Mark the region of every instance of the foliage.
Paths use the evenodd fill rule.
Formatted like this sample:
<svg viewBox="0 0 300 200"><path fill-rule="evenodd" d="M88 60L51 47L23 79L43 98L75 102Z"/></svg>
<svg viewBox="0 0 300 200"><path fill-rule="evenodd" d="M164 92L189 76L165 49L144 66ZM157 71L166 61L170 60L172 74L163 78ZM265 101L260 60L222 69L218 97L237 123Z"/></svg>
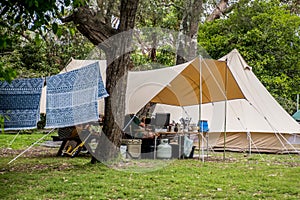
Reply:
<svg viewBox="0 0 300 200"><path fill-rule="evenodd" d="M127 199L211 199L215 198L230 199L299 199L300 195L299 182L298 182L300 170L299 155L252 154L249 158L239 153L227 153L227 160L223 161L219 159L223 155L216 153L212 155L214 159L203 163L199 160L174 160L165 167L149 172L143 173L132 170L126 171L122 169L116 170L100 164L91 165L89 157L81 156L72 159L65 157L54 157L57 149L43 149L35 146L32 152L40 151L38 155L29 153L20 157L10 165L6 164L17 154L9 154L9 149L0 149L1 155L0 164L1 174L0 179L1 199ZM40 134L23 135L18 136L15 143L20 144L23 139L28 145L44 135ZM131 160L125 164L132 165L136 169L140 168L139 163L146 166L150 163L165 162L160 160L141 160L137 161ZM5 138L11 140L15 135L0 135L0 148L6 144ZM19 146L19 150L26 148Z"/></svg>
<svg viewBox="0 0 300 200"><path fill-rule="evenodd" d="M138 11L137 16L137 26L138 28L145 27L154 27L154 28L158 27L165 28L173 30L179 30L180 20L182 17L182 12L181 8L183 4L183 2L182 1L174 0L165 0L163 1L152 0L148 1L142 1L140 2Z"/></svg>
<svg viewBox="0 0 300 200"><path fill-rule="evenodd" d="M171 46L166 45L156 49L156 60L155 62L151 61L151 60L147 54L143 54L136 52L134 52L131 56L131 58L135 66L134 70L139 71L144 70L148 70L157 69L168 66L171 66L175 64L175 55L174 51Z"/></svg>
<svg viewBox="0 0 300 200"><path fill-rule="evenodd" d="M212 23L207 23L201 26L199 32L199 44L206 49L211 56L216 59L226 54L236 47L252 68L254 72L275 98L279 97L287 99L295 100L297 93L300 93L300 62L299 58L300 46L299 28L300 24L300 17L290 13L286 6L282 5L277 1L267 1L255 0L246 5L245 1L240 1L238 5L227 18L217 20ZM294 109L285 107L288 111Z"/></svg>
<svg viewBox="0 0 300 200"><path fill-rule="evenodd" d="M2 27L6 35L10 36L10 45L6 45L2 50L0 65L5 71L1 75L14 78L14 77L23 78L49 76L58 73L69 61L71 57L80 59L84 59L94 46L77 31L73 25L69 25L67 26L59 26L60 37L56 35L51 31L43 31L42 34L30 31L24 32L22 36L18 35L14 32L4 27ZM15 76L10 75L8 72L9 72ZM5 80L9 80L9 78L5 78Z"/></svg>
<svg viewBox="0 0 300 200"><path fill-rule="evenodd" d="M165 44L165 40L166 35L165 31L169 32L169 34L172 34L170 30L179 31L180 20L182 17L182 12L181 7L183 3L182 1L172 0L159 1L155 0L149 1L140 1L139 8L137 14L136 21L136 25L137 29L142 30L142 35L139 41L144 48L139 51L134 52L131 56L133 61L135 65L135 70L157 69L163 66L170 66L175 64L175 55L176 49L172 48L169 44ZM167 37L173 38L174 42L177 35L173 33L174 35Z"/></svg>
<svg viewBox="0 0 300 200"><path fill-rule="evenodd" d="M66 65L71 57L84 58L93 47L76 29L74 25L59 25L59 19L61 15L68 13L72 2L73 7L82 5L86 1L82 0L71 1L67 0L58 1L54 0L45 1L43 0L25 1L20 1L16 0L10 1L6 0L0 3L1 7L0 11L1 16L0 23L1 36L0 43L1 58L0 67L0 80L11 80L16 77L21 77L25 78L29 77L46 76L55 74Z"/></svg>

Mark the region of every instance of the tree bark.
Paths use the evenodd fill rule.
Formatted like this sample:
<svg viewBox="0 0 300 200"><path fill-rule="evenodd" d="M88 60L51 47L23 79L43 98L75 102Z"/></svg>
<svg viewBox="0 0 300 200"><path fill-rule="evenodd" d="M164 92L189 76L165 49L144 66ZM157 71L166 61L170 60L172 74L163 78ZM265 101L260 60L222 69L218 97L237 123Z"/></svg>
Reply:
<svg viewBox="0 0 300 200"><path fill-rule="evenodd" d="M109 160L113 158L117 155L118 149L121 143L122 131L125 112L125 101L128 69L131 68L130 52L127 50L129 47L133 36L129 30L133 29L135 24L135 17L139 1L137 0L120 0L120 21L118 29L113 29L110 22L104 20L93 10L86 6L78 8L74 11L72 15L62 20L64 22L68 22L72 21L77 25L77 29L95 45L99 47L105 52L107 60L106 83L106 89L110 96L105 99L105 115L103 125L104 123L103 131L111 143L102 141L98 144L96 156L98 160L103 161ZM112 37L120 33L122 33L116 37L112 39ZM126 31L129 33L121 34ZM121 41L119 37L123 37ZM94 162L95 158L91 160ZM110 11L108 14L111 15Z"/></svg>
<svg viewBox="0 0 300 200"><path fill-rule="evenodd" d="M203 1L201 0L189 0L185 2L185 8L183 16L183 18L180 25L179 42L177 49L177 51L176 64L180 64L189 61L193 59L197 56L197 35L199 26L200 18L202 11L202 7Z"/></svg>
<svg viewBox="0 0 300 200"><path fill-rule="evenodd" d="M211 22L215 20L216 19L220 18L226 11L228 7L228 0L221 0L216 6L216 7L213 11L206 19L207 22Z"/></svg>

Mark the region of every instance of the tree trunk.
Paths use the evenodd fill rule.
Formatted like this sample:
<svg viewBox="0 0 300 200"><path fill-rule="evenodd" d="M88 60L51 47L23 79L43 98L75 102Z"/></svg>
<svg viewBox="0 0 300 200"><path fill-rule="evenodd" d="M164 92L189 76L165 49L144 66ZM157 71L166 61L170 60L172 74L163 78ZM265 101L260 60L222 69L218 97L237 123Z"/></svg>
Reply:
<svg viewBox="0 0 300 200"><path fill-rule="evenodd" d="M197 56L197 36L200 19L202 8L203 1L201 0L189 0L185 2L185 9L183 14L183 18L180 25L179 41L177 49L176 62L176 64L180 64L189 61L193 59Z"/></svg>
<svg viewBox="0 0 300 200"><path fill-rule="evenodd" d="M98 46L105 52L107 60L106 83L106 89L110 96L105 99L105 114L103 131L110 142L101 139L98 145L96 155L97 159L101 161L109 160L113 158L117 155L118 147L120 146L125 110L125 102L127 78L127 71L131 66L130 53L128 51L132 38L132 32L128 31L134 28L136 11L139 3L139 0L120 0L120 21L118 29L113 29L110 23L103 21L95 11L86 6L78 8L72 15L62 20L64 22L68 22L72 21L76 24L79 31L90 40L93 44ZM111 37L120 33L121 34L114 38ZM95 158L91 160L94 162ZM123 32L127 32L124 35Z"/></svg>

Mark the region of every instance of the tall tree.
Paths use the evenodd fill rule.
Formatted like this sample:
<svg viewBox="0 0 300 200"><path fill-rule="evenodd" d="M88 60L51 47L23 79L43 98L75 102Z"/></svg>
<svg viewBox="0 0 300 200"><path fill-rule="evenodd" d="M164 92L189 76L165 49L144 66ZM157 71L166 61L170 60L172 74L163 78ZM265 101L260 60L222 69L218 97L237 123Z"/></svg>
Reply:
<svg viewBox="0 0 300 200"><path fill-rule="evenodd" d="M105 52L107 61L106 82L106 88L110 96L105 99L105 117L103 131L109 139L114 145L108 147L106 142L98 145L101 149L100 159L105 161L115 156L121 143L122 126L124 121L125 109L125 99L127 76L128 69L131 68L130 52L126 52L126 50L130 45L132 38L132 30L135 25L135 19L139 1L137 0L121 0L119 6L112 0L106 1L97 1L98 5L94 5L94 8L86 5L73 10L73 14L61 20L65 23L68 22L73 22L81 33L89 39L93 44L98 46ZM119 11L117 17L119 17L119 25L114 29L111 22L115 6L118 7ZM107 40L117 35L119 35L112 40Z"/></svg>
<svg viewBox="0 0 300 200"><path fill-rule="evenodd" d="M197 55L197 38L199 25L201 17L203 0L188 0L184 2L183 11L183 17L181 21L180 28L179 38L178 42L177 53L176 64L180 64L190 60L196 57Z"/></svg>

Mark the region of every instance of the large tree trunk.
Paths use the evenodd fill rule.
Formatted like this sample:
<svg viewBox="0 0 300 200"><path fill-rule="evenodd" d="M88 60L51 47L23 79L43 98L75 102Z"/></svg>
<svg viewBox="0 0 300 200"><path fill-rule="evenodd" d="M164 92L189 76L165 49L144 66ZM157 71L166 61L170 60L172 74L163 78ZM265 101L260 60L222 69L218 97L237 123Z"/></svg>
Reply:
<svg viewBox="0 0 300 200"><path fill-rule="evenodd" d="M176 64L180 64L189 61L193 59L197 56L197 36L200 19L202 8L203 1L201 0L186 0L185 3L184 9L183 18L180 25L179 41L178 45L177 50Z"/></svg>
<svg viewBox="0 0 300 200"><path fill-rule="evenodd" d="M131 62L130 58L130 54L127 49L129 48L132 39L132 35L130 30L134 28L136 11L139 3L139 0L121 0L120 7L120 21L118 29L113 29L109 20L104 20L96 12L87 6L78 8L72 15L64 19L63 22L73 21L77 26L78 30L94 44L100 47L105 52L107 60L106 83L107 92L111 95L105 99L105 114L103 131L110 142L106 140L101 140L97 148L96 156L98 160L103 161L110 160L116 156L121 140L123 124L125 112L125 101L127 78L127 72L130 67ZM114 38L111 37L120 33L121 34ZM96 161L94 157L92 161Z"/></svg>

